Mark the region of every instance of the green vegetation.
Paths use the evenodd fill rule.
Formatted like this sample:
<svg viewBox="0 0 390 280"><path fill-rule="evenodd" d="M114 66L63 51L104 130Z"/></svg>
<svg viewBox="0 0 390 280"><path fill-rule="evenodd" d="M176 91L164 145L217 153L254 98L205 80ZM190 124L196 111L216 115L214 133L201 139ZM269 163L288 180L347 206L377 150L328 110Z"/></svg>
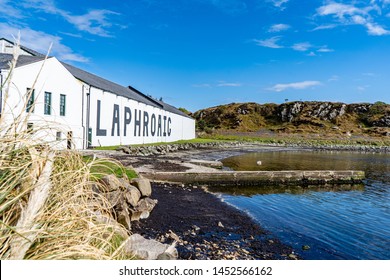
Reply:
<svg viewBox="0 0 390 280"><path fill-rule="evenodd" d="M177 109L189 116L193 115L192 114L191 112L184 108L181 107Z"/></svg>
<svg viewBox="0 0 390 280"><path fill-rule="evenodd" d="M117 176L119 178L126 176L129 180L138 177L137 173L134 170L126 168L120 163L115 161L111 159L103 159L95 160L90 156L84 156L83 158L86 163L90 163L90 169L91 177L93 180L97 180L108 174L113 174Z"/></svg>
<svg viewBox="0 0 390 280"><path fill-rule="evenodd" d="M219 141L231 141L228 139L216 139L198 138L194 138L196 139L184 140L180 140L172 142L161 142L157 143L139 144L131 145L132 147L151 146L166 145L177 144L196 143L209 143ZM121 146L119 145L117 146L106 146L92 148L95 150L116 150Z"/></svg>

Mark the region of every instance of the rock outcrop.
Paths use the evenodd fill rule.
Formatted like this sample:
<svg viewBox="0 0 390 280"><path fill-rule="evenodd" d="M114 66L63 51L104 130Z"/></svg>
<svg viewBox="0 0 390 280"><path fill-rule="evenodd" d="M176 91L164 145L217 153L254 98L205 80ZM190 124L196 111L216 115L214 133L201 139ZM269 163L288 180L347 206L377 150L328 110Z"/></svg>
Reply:
<svg viewBox="0 0 390 280"><path fill-rule="evenodd" d="M297 101L279 104L235 103L213 107L197 111L192 115L197 121L197 127L198 131L204 131L208 132L216 130L223 130L221 131L233 130L243 132L255 132L261 129L267 129L274 132L279 132L300 133L309 132L314 133L327 131L333 133L344 133L373 134L377 136L389 135L390 121L390 105L382 102L377 102L373 104L366 103L350 104L331 102L308 102Z"/></svg>

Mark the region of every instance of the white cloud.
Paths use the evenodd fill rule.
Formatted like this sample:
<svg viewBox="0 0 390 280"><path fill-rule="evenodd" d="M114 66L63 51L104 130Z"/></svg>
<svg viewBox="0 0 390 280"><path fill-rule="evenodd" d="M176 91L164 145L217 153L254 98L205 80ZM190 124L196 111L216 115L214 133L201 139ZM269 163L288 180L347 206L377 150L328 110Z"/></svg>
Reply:
<svg viewBox="0 0 390 280"><path fill-rule="evenodd" d="M16 36L20 30L21 36L21 44L27 47L37 51L41 53L46 54L51 44L53 44L52 49L50 55L54 55L60 60L66 61L81 62L86 62L89 60L87 58L81 55L75 53L67 46L61 43L62 38L57 36L50 35L43 32L33 30L27 27L21 27L12 26L6 23L0 23L0 33L7 37Z"/></svg>
<svg viewBox="0 0 390 280"><path fill-rule="evenodd" d="M268 30L268 32L273 33L278 32L285 31L291 28L291 26L287 24L275 24L271 26Z"/></svg>
<svg viewBox="0 0 390 280"><path fill-rule="evenodd" d="M338 21L339 25L360 25L366 27L368 35L379 36L386 35L390 34L390 32L384 27L375 22L370 12L374 11L380 15L381 13L381 8L377 5L371 1L371 5L364 7L357 7L354 5L331 2L322 6L317 9L317 16L331 16ZM384 5L385 4L390 3L390 1L385 1ZM313 30L319 30L318 27Z"/></svg>
<svg viewBox="0 0 390 280"><path fill-rule="evenodd" d="M329 48L325 45L325 46L320 47L317 51L318 52L324 52L322 53L330 52L334 52L334 50Z"/></svg>
<svg viewBox="0 0 390 280"><path fill-rule="evenodd" d="M112 20L110 17L114 15L118 15L120 14L109 10L105 10L93 9L85 14L77 15L72 14L68 11L57 7L53 0L29 0L27 1L23 1L22 5L26 8L30 8L47 14L51 14L60 16L69 23L76 27L78 30L86 32L95 35L103 37L113 37L107 29L113 26Z"/></svg>
<svg viewBox="0 0 390 280"><path fill-rule="evenodd" d="M206 83L194 84L193 83L192 87L199 88L206 88L223 87L241 87L242 85L242 84L238 82L233 82L219 81L215 84Z"/></svg>
<svg viewBox="0 0 390 280"><path fill-rule="evenodd" d="M280 10L284 10L285 9L284 4L286 4L290 1L288 0L272 0L273 5L276 7L282 9Z"/></svg>
<svg viewBox="0 0 390 280"><path fill-rule="evenodd" d="M326 30L335 28L338 26L335 24L323 24L325 25L320 25L314 28L312 31L322 30Z"/></svg>
<svg viewBox="0 0 390 280"><path fill-rule="evenodd" d="M240 83L235 82L235 83L228 82L222 81L218 81L220 82L216 85L219 87L239 87L243 85Z"/></svg>
<svg viewBox="0 0 390 280"><path fill-rule="evenodd" d="M112 24L109 19L108 19L110 15L118 15L120 14L107 10L91 10L86 14L77 16L68 14L64 14L63 17L70 23L74 25L77 29L96 35L104 37L112 37L112 35L105 29L112 26Z"/></svg>
<svg viewBox="0 0 390 280"><path fill-rule="evenodd" d="M15 1L4 0L0 0L0 9L1 13L0 14L0 18L13 19L18 18L16 19L24 18L24 16L20 10L16 8L13 5L9 4L14 2Z"/></svg>
<svg viewBox="0 0 390 280"><path fill-rule="evenodd" d="M192 87L201 88L211 88L212 86L211 85L207 83L202 83L204 84L193 84Z"/></svg>
<svg viewBox="0 0 390 280"><path fill-rule="evenodd" d="M297 51L306 51L312 47L312 45L308 42L304 42L300 43L297 43L292 46L292 50L293 49Z"/></svg>
<svg viewBox="0 0 390 280"><path fill-rule="evenodd" d="M322 83L318 81L304 81L300 82L291 83L283 84L277 84L267 89L269 90L277 92L281 92L289 89L300 90L316 86L322 85Z"/></svg>
<svg viewBox="0 0 390 280"><path fill-rule="evenodd" d="M272 48L276 49L283 48L283 46L279 45L278 42L280 40L281 36L274 36L274 37L267 39L263 40L259 40L255 39L253 41L259 46L270 48Z"/></svg>
<svg viewBox="0 0 390 280"><path fill-rule="evenodd" d="M386 35L390 34L390 31L389 31L385 29L381 26L377 24L368 22L368 23L365 24L366 28L368 29L368 33L371 35L378 36Z"/></svg>
<svg viewBox="0 0 390 280"><path fill-rule="evenodd" d="M366 91L366 89L370 87L370 85L362 85L364 86L359 86L358 85L357 90L361 92Z"/></svg>
<svg viewBox="0 0 390 280"><path fill-rule="evenodd" d="M347 15L364 14L368 13L362 9L356 8L356 7L352 5L348 5L339 3L333 3L335 2L328 4L322 6L317 9L317 13L322 16L330 15L334 15L340 19L342 19Z"/></svg>

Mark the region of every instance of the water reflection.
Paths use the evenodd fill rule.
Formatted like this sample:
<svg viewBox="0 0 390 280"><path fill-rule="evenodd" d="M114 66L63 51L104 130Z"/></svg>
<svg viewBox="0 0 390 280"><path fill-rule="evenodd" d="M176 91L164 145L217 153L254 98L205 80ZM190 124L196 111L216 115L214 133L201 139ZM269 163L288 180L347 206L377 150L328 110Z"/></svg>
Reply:
<svg viewBox="0 0 390 280"><path fill-rule="evenodd" d="M276 152L268 151L231 157L223 160L224 165L236 170L365 170L366 178L361 185L319 186L304 187L300 186L288 187L284 186L230 187L211 187L210 191L219 193L226 202L248 213L264 227L290 245L305 258L310 259L390 259L390 192L390 154L375 154L348 152L310 151L280 151ZM304 251L301 249L303 245L309 245L312 249ZM256 164L261 160L261 165Z"/></svg>
<svg viewBox="0 0 390 280"><path fill-rule="evenodd" d="M262 170L266 171L291 170L363 170L370 176L372 174L377 177L382 178L386 181L390 181L390 157L386 154L372 154L337 151L279 151L275 152L265 152L249 153L237 156L230 157L222 160L224 165L234 170L242 171L246 170L251 171ZM261 160L261 165L256 164Z"/></svg>
<svg viewBox="0 0 390 280"><path fill-rule="evenodd" d="M218 193L222 193L235 196L244 196L251 197L256 195L279 194L287 193L292 194L299 195L310 192L327 192L354 191L359 191L363 192L365 188L364 184L358 184L352 185L348 184L330 185L323 185L293 186L288 185L284 186L282 185L274 186L276 185L266 186L209 186L208 189L209 191Z"/></svg>

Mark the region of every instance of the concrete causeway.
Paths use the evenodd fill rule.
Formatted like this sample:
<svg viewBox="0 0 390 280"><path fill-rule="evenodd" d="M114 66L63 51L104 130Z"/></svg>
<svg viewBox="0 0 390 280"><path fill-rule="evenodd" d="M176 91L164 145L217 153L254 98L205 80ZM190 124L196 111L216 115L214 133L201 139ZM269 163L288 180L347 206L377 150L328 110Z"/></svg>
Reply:
<svg viewBox="0 0 390 280"><path fill-rule="evenodd" d="M141 176L156 182L166 182L188 184L230 186L234 185L243 186L284 184L289 185L313 185L336 184L360 184L365 177L364 171L348 170L343 171L325 170L304 171L298 170L293 170L291 171L229 171L207 172L144 172L140 173Z"/></svg>

